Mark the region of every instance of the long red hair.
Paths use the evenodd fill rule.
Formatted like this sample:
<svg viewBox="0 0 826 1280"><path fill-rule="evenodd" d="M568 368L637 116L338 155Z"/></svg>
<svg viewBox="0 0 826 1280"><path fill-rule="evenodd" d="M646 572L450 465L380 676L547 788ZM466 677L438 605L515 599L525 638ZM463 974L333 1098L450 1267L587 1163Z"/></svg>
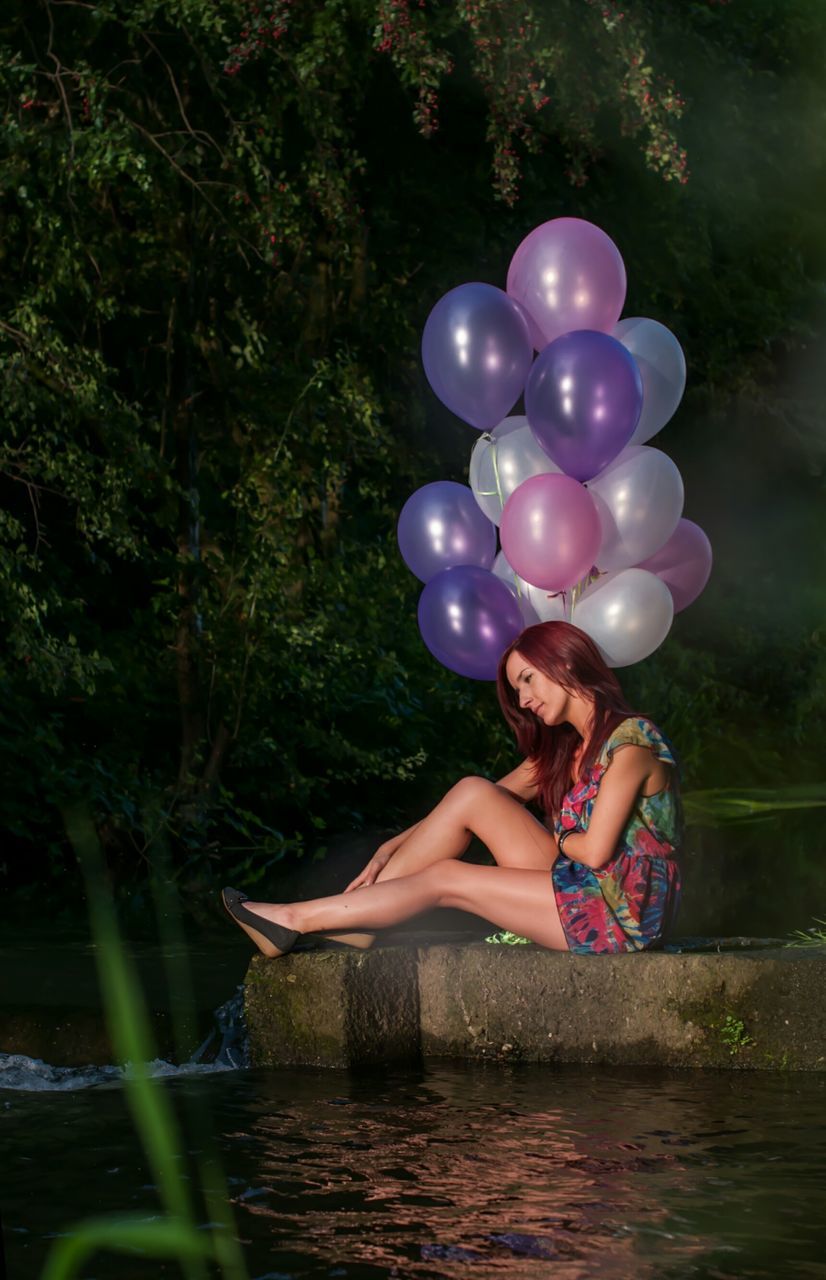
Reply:
<svg viewBox="0 0 826 1280"><path fill-rule="evenodd" d="M581 775L594 763L601 747L617 725L634 713L624 696L614 673L605 663L595 643L580 628L563 621L551 621L527 627L501 656L497 678L497 692L505 718L514 731L519 752L534 762L540 804L547 815L556 817L571 785L575 752L581 740L575 728L567 723L547 727L532 713L519 707L519 695L506 678L505 668L511 653L518 652L532 666L568 691L593 701L594 709L590 732L579 765Z"/></svg>

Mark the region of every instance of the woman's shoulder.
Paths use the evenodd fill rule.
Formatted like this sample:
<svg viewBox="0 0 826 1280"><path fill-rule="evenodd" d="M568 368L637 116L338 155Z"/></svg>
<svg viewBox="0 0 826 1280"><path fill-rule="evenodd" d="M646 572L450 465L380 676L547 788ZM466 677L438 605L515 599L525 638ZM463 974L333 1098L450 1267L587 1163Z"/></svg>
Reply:
<svg viewBox="0 0 826 1280"><path fill-rule="evenodd" d="M651 750L657 758L665 763L676 766L677 762L673 749L663 733L647 717L628 717L615 726L606 739L599 753L600 761L606 765L610 762L616 750L629 745L638 746Z"/></svg>

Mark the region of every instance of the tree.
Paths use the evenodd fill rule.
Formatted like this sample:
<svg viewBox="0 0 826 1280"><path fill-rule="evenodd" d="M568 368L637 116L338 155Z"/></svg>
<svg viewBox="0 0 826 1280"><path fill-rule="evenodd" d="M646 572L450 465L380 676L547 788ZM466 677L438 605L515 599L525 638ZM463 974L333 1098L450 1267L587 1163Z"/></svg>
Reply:
<svg viewBox="0 0 826 1280"><path fill-rule="evenodd" d="M478 273L501 283L508 256L528 227L557 211L593 216L621 242L641 299L698 344L711 388L729 384L731 356L756 345L770 304L774 329L807 294L809 263L761 240L765 281L736 246L737 218L721 221L728 275L709 263L706 249L721 198L705 185L697 197L675 126L685 105L674 85L651 68L674 65L691 81L701 57L714 56L736 99L748 78L736 70L745 48L768 60L767 80L783 85L784 40L706 4L660 7L574 1L533 9L504 0L415 5L403 0L275 0L257 4L184 0L88 5L42 0L7 14L2 35L4 264L0 321L3 420L0 603L5 624L3 737L12 787L4 821L20 839L61 847L55 807L75 792L94 793L103 833L128 866L143 843L140 804L158 794L185 850L238 829L241 846L278 858L314 826L395 816L407 797L507 746L491 722L490 694L434 668L412 625L415 588L394 553L394 517L410 488L444 470L459 475L468 438L433 405L417 367L418 334L429 307L448 286ZM802 47L809 22L803 5L785 25ZM663 229L662 259L651 254L652 228ZM739 326L729 328L733 284Z"/></svg>

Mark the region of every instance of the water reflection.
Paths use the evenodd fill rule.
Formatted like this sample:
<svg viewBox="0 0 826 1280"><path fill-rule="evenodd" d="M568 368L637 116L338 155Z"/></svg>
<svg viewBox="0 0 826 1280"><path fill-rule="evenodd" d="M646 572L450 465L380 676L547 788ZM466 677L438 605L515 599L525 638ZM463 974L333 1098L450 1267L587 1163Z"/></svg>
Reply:
<svg viewBox="0 0 826 1280"><path fill-rule="evenodd" d="M725 1279L826 1276L822 1192L826 1163L825 1078L807 1075L445 1066L422 1072L353 1077L325 1072L243 1072L170 1085L178 1105L193 1088L204 1093L217 1130L250 1275L314 1280L454 1276L574 1280L703 1277ZM154 1213L159 1202L134 1140L120 1088L107 1087L73 1095L4 1094L0 1124L5 1153L2 1204L11 1276L39 1275L49 1238L86 1213L124 1210ZM93 1266L96 1280L137 1280L159 1274L157 1263L99 1257Z"/></svg>
<svg viewBox="0 0 826 1280"><path fill-rule="evenodd" d="M239 1213L249 1218L252 1239L267 1235L278 1250L316 1260L316 1275L333 1260L350 1276L458 1274L472 1268L479 1275L545 1276L551 1260L555 1277L697 1275L700 1259L720 1253L717 1275L776 1275L771 1269L725 1270L735 1254L740 1268L754 1243L755 1226L783 1218L772 1176L758 1216L742 1196L743 1179L760 1182L760 1167L771 1160L772 1144L754 1133L755 1114L737 1116L729 1080L713 1077L698 1092L695 1075L665 1091L661 1076L642 1075L496 1074L452 1069L427 1075L414 1089L377 1082L373 1094L357 1083L348 1095L318 1099L310 1120L304 1103L259 1110L246 1135L238 1133L266 1180L266 1189L239 1202ZM796 1252L813 1260L817 1249L810 1230ZM789 1112L778 1137L787 1161ZM735 1148L738 1157L727 1178L719 1173ZM780 1229L787 1263L791 1246L787 1229ZM814 1163L823 1171L823 1135ZM770 1231L763 1251L775 1255Z"/></svg>

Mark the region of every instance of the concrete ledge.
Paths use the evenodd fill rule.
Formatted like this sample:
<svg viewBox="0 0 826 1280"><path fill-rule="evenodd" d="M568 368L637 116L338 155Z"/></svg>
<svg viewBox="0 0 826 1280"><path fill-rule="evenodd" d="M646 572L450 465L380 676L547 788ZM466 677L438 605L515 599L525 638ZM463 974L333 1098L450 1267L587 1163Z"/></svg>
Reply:
<svg viewBox="0 0 826 1280"><path fill-rule="evenodd" d="M300 953L272 961L257 956L246 977L245 1000L253 1065L316 1065L340 1067L435 1058L807 1070L826 1069L826 947L691 954L654 952L613 956L581 956L549 952L532 946L499 946L480 944L380 948L366 953L343 950Z"/></svg>
<svg viewBox="0 0 826 1280"><path fill-rule="evenodd" d="M310 1065L345 1067L357 1064L416 1061L420 1053L420 1024L416 949L379 948L366 952L348 950L301 953L270 961L259 955L252 961L245 982L245 1012L249 1036L250 1058L253 1065Z"/></svg>

